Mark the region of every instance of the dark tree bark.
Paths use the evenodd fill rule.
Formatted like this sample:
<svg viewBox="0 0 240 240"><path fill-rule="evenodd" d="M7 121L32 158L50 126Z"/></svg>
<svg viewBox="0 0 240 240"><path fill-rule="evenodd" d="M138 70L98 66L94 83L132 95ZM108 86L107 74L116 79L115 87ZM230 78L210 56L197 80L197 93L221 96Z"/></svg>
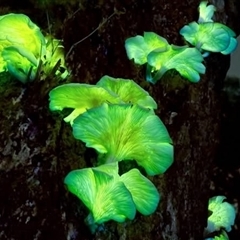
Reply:
<svg viewBox="0 0 240 240"><path fill-rule="evenodd" d="M153 31L167 39L171 44L184 45L183 39L179 36L179 31L185 24L197 20L199 0L185 1L153 1L82 1L79 11L71 15L78 8L77 4L52 6L49 11L50 20L59 24L64 19L62 26L55 26L58 35L63 38L67 53L74 43L85 37L100 24L103 24L96 32L74 47L67 61L73 77L68 81L94 84L104 75L133 79L150 93L159 105L157 113L165 124L174 142L174 163L164 175L151 178L161 194L161 201L157 210L153 215L147 217L139 215L132 221L121 224L110 222L106 223L101 231L97 231L95 235L91 235L83 222L88 212L80 201L66 191L63 184L63 180L67 173L74 169L92 166L96 158L95 153L85 148L84 144L74 139L71 132L71 127L62 121L60 114L51 113L48 108L48 92L54 87L65 82L56 82L53 77L41 82L37 80L24 86L12 79L0 83L0 107L1 117L0 141L0 239L60 239L134 239L203 240L203 232L207 219L207 205L212 167L219 138L221 106L221 92L225 76L229 66L229 57L218 54L212 54L205 60L206 70L199 83L193 84L182 78L174 71L170 71L155 85L145 82L145 68L137 66L127 59L124 45L125 39L147 31ZM218 21L224 23L239 33L240 27L235 21L239 16L239 4L236 0L224 5L224 1L220 1L216 4L218 8L217 15ZM26 9L26 12L33 16L38 11ZM114 11L116 14L104 22ZM35 23L39 19L35 15Z"/></svg>

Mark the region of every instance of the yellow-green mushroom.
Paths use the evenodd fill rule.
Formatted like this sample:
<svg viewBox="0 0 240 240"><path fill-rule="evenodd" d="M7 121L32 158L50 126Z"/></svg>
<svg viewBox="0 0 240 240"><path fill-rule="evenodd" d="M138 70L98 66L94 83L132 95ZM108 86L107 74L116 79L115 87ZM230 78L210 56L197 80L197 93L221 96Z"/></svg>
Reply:
<svg viewBox="0 0 240 240"><path fill-rule="evenodd" d="M65 108L69 108L73 109L71 114L64 118L64 121L68 122L72 125L75 118L86 111L88 109L99 106L105 102L114 103L118 103L122 101L114 94L99 86L91 85L87 84L73 83L68 84L64 84L57 87L51 90L49 94L50 100L49 107L51 111L61 111Z"/></svg>
<svg viewBox="0 0 240 240"><path fill-rule="evenodd" d="M113 220L117 222L123 222L128 219L134 219L136 212L136 208L132 198L131 194L122 181L120 181L112 176L102 171L92 168L84 168L86 169L74 170L72 171L65 177L64 182L70 192L78 197L90 211L90 212L86 219L86 223L90 228L93 233L94 233L98 225L110 220Z"/></svg>
<svg viewBox="0 0 240 240"><path fill-rule="evenodd" d="M102 164L125 160L136 160L137 163L145 169L148 175L155 175L165 172L173 162L173 150L172 141L165 126L159 118L150 110L137 105L125 104L107 104L105 103L98 107L92 108L77 117L74 121L72 126L73 130L73 134L75 138L85 142L87 147L95 148L99 154L99 163Z"/></svg>
<svg viewBox="0 0 240 240"><path fill-rule="evenodd" d="M149 95L149 93L142 88L136 83L132 80L131 79L115 78L105 75L107 76L104 76L98 81L96 85L100 86L113 93L119 96L119 97L124 103L128 103L137 104L140 106L151 109L155 109L157 108L157 104L153 98Z"/></svg>

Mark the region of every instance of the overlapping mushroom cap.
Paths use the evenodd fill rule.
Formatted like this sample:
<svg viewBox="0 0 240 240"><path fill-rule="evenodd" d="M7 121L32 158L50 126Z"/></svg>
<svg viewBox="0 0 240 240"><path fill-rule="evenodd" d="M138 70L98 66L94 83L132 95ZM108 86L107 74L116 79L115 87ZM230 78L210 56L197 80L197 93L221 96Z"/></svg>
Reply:
<svg viewBox="0 0 240 240"><path fill-rule="evenodd" d="M61 85L51 90L49 94L50 98L50 102L49 106L51 111L62 110L65 108L70 108L74 109L71 114L64 118L65 121L73 124L73 120L78 116L87 110L100 105L105 102L116 103L122 102L117 95L108 91L101 87L93 85L76 83L71 83L67 84Z"/></svg>
<svg viewBox="0 0 240 240"><path fill-rule="evenodd" d="M46 51L46 43L45 39L38 26L31 21L29 17L23 14L15 14L12 13L0 16L0 72L4 71L8 71L15 77L19 80L24 83L35 78L37 70L38 65L41 57Z"/></svg>
<svg viewBox="0 0 240 240"><path fill-rule="evenodd" d="M44 79L51 74L65 79L69 74L65 65L63 46L60 40L55 39L51 36L44 37L39 27L31 21L29 17L23 14L17 14L12 13L0 16L0 72L7 71L23 83L34 80L38 76Z"/></svg>
<svg viewBox="0 0 240 240"><path fill-rule="evenodd" d="M235 38L236 35L230 28L223 24L213 21L213 16L216 9L214 5L208 5L206 1L202 1L199 6L199 17L198 22L192 22L184 26L180 31L180 33L187 41L200 50L212 52L219 52L223 54L229 54L234 51L237 46L237 41Z"/></svg>
<svg viewBox="0 0 240 240"><path fill-rule="evenodd" d="M147 67L146 78L148 82L156 83L164 74L166 72L171 69L176 69L181 75L187 79L192 82L197 82L200 78L200 74L205 73L205 66L202 64L203 58L200 52L195 48L190 48L186 46L181 47L173 45L168 44L167 40L163 38L155 33L151 32L145 32L143 37L138 35L134 37L127 39L125 43L125 46L127 53L129 59L133 59L135 63L139 64L143 64L147 63Z"/></svg>
<svg viewBox="0 0 240 240"><path fill-rule="evenodd" d="M45 39L38 26L31 21L29 17L23 14L17 14L12 13L0 16L0 52L4 48L8 46L16 46L21 47L32 53L36 58L40 58L43 53L44 55L46 46L45 45Z"/></svg>
<svg viewBox="0 0 240 240"><path fill-rule="evenodd" d="M94 233L97 225L110 220L114 220L121 223L127 219L134 219L137 210L144 215L152 214L157 208L160 198L158 191L151 181L142 175L137 169L133 169L121 176L118 173L118 163L105 164L98 167L71 171L66 177L64 181L69 191L80 199L90 211L90 213L86 219L87 224L88 224Z"/></svg>
<svg viewBox="0 0 240 240"><path fill-rule="evenodd" d="M200 79L200 73L203 74L205 73L205 67L202 62L203 58L200 52L195 48L190 48L186 46L181 47L173 45L169 45L168 49L166 51L162 51L156 50L149 53L148 58L147 81L154 83L158 80L163 76L165 72L171 69L176 69L180 74L182 76L192 82L198 82Z"/></svg>
<svg viewBox="0 0 240 240"><path fill-rule="evenodd" d="M143 36L138 35L134 37L128 38L125 42L125 46L128 58L131 60L133 59L136 64L140 64L141 65L147 63L147 57L150 52L157 49L163 51L167 50L168 44L167 40L164 38L153 32L144 32Z"/></svg>
<svg viewBox="0 0 240 240"><path fill-rule="evenodd" d="M220 52L223 54L229 54L233 51L234 51L237 45L237 41L235 38L236 34L229 28L221 23L209 22L200 23L200 24L193 22L185 26L180 30L180 34L190 43L198 48L206 51L215 52Z"/></svg>
<svg viewBox="0 0 240 240"><path fill-rule="evenodd" d="M84 168L86 169L75 170L70 172L66 177L64 181L69 191L78 197L85 205L90 211L90 214L87 218L87 223L92 229L93 232L97 226L94 226L110 220L114 220L118 222L123 222L127 219L134 219L136 212L136 208L131 195L129 191L126 187L123 182L116 179L112 176L106 173L95 168Z"/></svg>
<svg viewBox="0 0 240 240"><path fill-rule="evenodd" d="M136 83L133 80L120 78L113 78L109 76L105 75L107 76L104 76L98 81L96 85L105 88L105 89L118 95L121 100L125 103L128 103L137 104L143 107L151 109L156 109L157 105L155 101L149 94L149 93L142 88Z"/></svg>
<svg viewBox="0 0 240 240"><path fill-rule="evenodd" d="M103 76L100 80L96 85L85 84L79 83L72 83L61 85L51 90L49 94L50 98L50 110L54 111L58 110L62 110L65 108L70 108L74 109L72 113L64 119L64 120L72 125L75 118L84 112L88 109L99 106L104 103L130 103L137 104L143 107L150 109L156 109L157 105L153 98L142 88L132 80L128 79L117 78L113 78L109 76Z"/></svg>
<svg viewBox="0 0 240 240"><path fill-rule="evenodd" d="M173 162L173 150L172 141L168 133L166 128L160 119L150 110L141 107L137 105L125 104L103 104L100 106L89 110L77 117L72 125L73 129L73 134L75 138L85 142L87 147L95 148L101 155L101 163L107 163L124 160L136 160L138 164L144 168L148 175L154 175L164 173Z"/></svg>

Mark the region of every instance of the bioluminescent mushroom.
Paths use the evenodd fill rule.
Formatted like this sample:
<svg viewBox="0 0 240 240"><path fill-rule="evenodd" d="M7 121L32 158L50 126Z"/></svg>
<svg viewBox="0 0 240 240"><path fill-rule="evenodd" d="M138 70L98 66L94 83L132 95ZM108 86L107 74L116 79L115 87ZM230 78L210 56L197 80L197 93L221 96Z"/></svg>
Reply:
<svg viewBox="0 0 240 240"><path fill-rule="evenodd" d="M93 85L76 83L71 83L67 84L61 85L51 90L49 94L50 98L49 108L53 111L62 110L65 108L70 108L74 109L71 114L64 118L64 121L69 122L73 125L73 120L79 115L86 111L86 110L100 105L105 102L114 103L120 103L121 101L117 95L108 91L102 87Z"/></svg>
<svg viewBox="0 0 240 240"><path fill-rule="evenodd" d="M61 79L65 79L69 74L65 64L64 47L61 40L53 38L50 34L45 37L46 41L46 54L42 57L43 65L43 69L45 77L51 74L54 68L56 72L52 73L57 76L60 76Z"/></svg>
<svg viewBox="0 0 240 240"><path fill-rule="evenodd" d="M202 50L212 52L219 52L223 54L229 54L234 51L237 45L237 40L234 38L236 35L231 29L223 24L214 22L207 22L199 23L193 22L183 27L180 31L180 33L186 40L187 41L200 50Z"/></svg>
<svg viewBox="0 0 240 240"><path fill-rule="evenodd" d="M200 73L203 74L205 73L205 66L202 64L203 58L200 52L195 48L190 48L186 46L180 47L172 45L169 45L168 50L164 51L155 50L150 53L147 58L148 59L147 72L147 78L146 76L147 81L154 83L160 79L164 74L167 71L171 69L176 69L180 74L182 76L192 82L198 82L200 79Z"/></svg>
<svg viewBox="0 0 240 240"><path fill-rule="evenodd" d="M136 206L137 211L144 215L149 215L153 213L156 209L160 200L160 195L158 191L152 182L148 179L142 175L138 169L133 169L124 174L122 175L121 175L120 179L125 185L130 192L132 196L134 202Z"/></svg>
<svg viewBox="0 0 240 240"><path fill-rule="evenodd" d="M0 16L0 46L2 47L16 45L24 47L26 49L34 54L36 58L41 56L45 48L45 39L39 27L31 21L29 17L23 14L17 14L11 13L4 15Z"/></svg>
<svg viewBox="0 0 240 240"><path fill-rule="evenodd" d="M165 172L173 162L173 150L172 141L165 126L159 118L150 110L137 105L125 104L107 104L105 103L100 106L88 110L76 118L73 123L73 134L75 138L85 142L87 147L95 148L100 155L99 161L103 164L117 161L128 160L136 160L137 163L145 169L148 175L155 175Z"/></svg>
<svg viewBox="0 0 240 240"><path fill-rule="evenodd" d="M66 78L69 74L65 66L63 47L60 40L55 39L49 35L45 38L37 25L32 22L29 17L23 14L14 14L12 13L0 16L0 72L7 71L23 83L34 80L41 72L41 80L52 74L61 78Z"/></svg>
<svg viewBox="0 0 240 240"><path fill-rule="evenodd" d="M201 74L205 73L205 66L202 64L203 58L201 54L197 49L186 46L180 47L168 44L167 40L154 33L150 32L146 32L143 37L139 36L127 39L125 45L127 53L129 59L134 59L134 62L138 64L143 64L147 63L147 68L146 79L150 82L155 83L163 76L165 72L171 69L176 69L183 77L187 78L190 82L195 82L199 81L200 77L200 72Z"/></svg>
<svg viewBox="0 0 240 240"><path fill-rule="evenodd" d="M131 194L122 181L120 181L112 176L104 172L97 170L93 168L84 168L86 169L74 170L72 171L65 177L64 182L70 192L78 197L90 211L90 212L86 219L86 223L90 228L93 233L96 229L98 224L100 224L110 220L113 220L119 222L123 222L127 219L134 219L136 212L136 208L132 198Z"/></svg>
<svg viewBox="0 0 240 240"><path fill-rule="evenodd" d="M210 233L224 229L228 232L231 231L231 228L234 223L236 215L236 212L233 206L227 202L223 201L227 198L223 196L216 196L209 199L208 209L211 214L208 218L208 224L206 229L204 230L209 233Z"/></svg>
<svg viewBox="0 0 240 240"><path fill-rule="evenodd" d="M113 78L109 76L103 76L97 83L96 85L104 88L109 91L113 92L118 95L121 100L126 103L138 104L139 105L146 108L152 109L156 109L157 105L153 98L149 95L149 93L142 88L136 83L132 80L128 79L117 78Z"/></svg>
<svg viewBox="0 0 240 240"><path fill-rule="evenodd" d="M216 8L215 6L210 4L209 6L207 1L204 1L200 3L199 8L199 16L198 23L209 22L213 22L212 18L214 14L215 10L216 12Z"/></svg>
<svg viewBox="0 0 240 240"><path fill-rule="evenodd" d="M125 46L128 58L131 60L133 59L135 63L141 65L147 63L147 57L150 52L154 50L159 49L162 51L166 50L168 46L168 43L166 39L160 36L153 32L144 32L143 36L138 35L134 37L128 38L125 42Z"/></svg>
<svg viewBox="0 0 240 240"><path fill-rule="evenodd" d="M110 175L123 182L131 194L137 210L142 214L145 215L149 215L153 213L156 209L160 200L160 195L157 189L154 185L149 179L142 175L138 169L134 168L120 176L118 173L118 163L116 162L112 162L114 163L104 164L99 166L93 169L98 170L104 172Z"/></svg>
<svg viewBox="0 0 240 240"><path fill-rule="evenodd" d="M2 53L2 57L6 64L5 69L6 67L7 71L17 79L23 83L27 83L27 81L31 81L35 79L37 71L38 61L31 52L29 52L25 49L21 47L15 46L11 46L3 49Z"/></svg>
<svg viewBox="0 0 240 240"><path fill-rule="evenodd" d="M17 14L12 13L0 16L0 62L4 61L1 56L1 53L5 47L13 46L25 49L33 54L36 59L40 59L43 53L45 55L46 48L46 44L45 39L38 26L31 21L29 17L23 14ZM0 71L4 71L5 69L0 69ZM3 63L1 65L5 65Z"/></svg>

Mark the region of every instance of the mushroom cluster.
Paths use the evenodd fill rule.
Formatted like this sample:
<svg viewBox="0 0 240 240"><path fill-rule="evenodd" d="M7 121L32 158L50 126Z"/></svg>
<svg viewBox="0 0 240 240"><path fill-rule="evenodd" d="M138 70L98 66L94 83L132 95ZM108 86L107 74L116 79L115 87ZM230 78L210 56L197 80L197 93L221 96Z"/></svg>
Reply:
<svg viewBox="0 0 240 240"><path fill-rule="evenodd" d="M109 76L103 76L97 84L93 85L77 83L63 84L51 90L49 94L50 98L49 108L53 111L60 111L66 108L70 108L74 111L63 119L72 125L73 137L85 143L87 147L93 148L98 152L97 167L73 170L66 177L64 181L69 191L78 197L86 206L91 211L85 221L93 233L99 224L109 220L114 220L121 223L127 219L134 219L137 210L144 215L152 214L156 209L160 199L160 195L157 189L154 185L145 175L152 176L163 173L169 168L173 161L173 148L172 141L164 124L154 112L157 107L156 102L148 93L132 80L129 79L113 78ZM135 160L138 165L143 168L142 173L136 168L131 169L120 176L118 169L118 162L126 160Z"/></svg>

